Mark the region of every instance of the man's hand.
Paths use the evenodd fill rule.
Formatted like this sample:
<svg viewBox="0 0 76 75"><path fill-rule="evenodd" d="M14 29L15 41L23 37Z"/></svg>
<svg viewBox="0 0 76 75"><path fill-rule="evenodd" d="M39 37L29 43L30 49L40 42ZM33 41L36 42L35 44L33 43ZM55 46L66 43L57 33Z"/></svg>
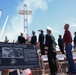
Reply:
<svg viewBox="0 0 76 75"><path fill-rule="evenodd" d="M63 46L66 47L66 43L64 43Z"/></svg>

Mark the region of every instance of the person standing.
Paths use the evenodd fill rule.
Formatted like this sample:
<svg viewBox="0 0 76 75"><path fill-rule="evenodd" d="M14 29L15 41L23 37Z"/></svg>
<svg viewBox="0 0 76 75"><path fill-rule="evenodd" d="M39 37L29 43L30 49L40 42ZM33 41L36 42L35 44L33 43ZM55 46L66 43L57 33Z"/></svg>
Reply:
<svg viewBox="0 0 76 75"><path fill-rule="evenodd" d="M75 34L74 39L74 50L76 50L76 32L74 32L74 36Z"/></svg>
<svg viewBox="0 0 76 75"><path fill-rule="evenodd" d="M66 54L64 52L63 40L62 35L59 35L58 41L58 45L60 50L62 54Z"/></svg>
<svg viewBox="0 0 76 75"><path fill-rule="evenodd" d="M6 35L5 37L5 41L4 42L8 43L9 41Z"/></svg>
<svg viewBox="0 0 76 75"><path fill-rule="evenodd" d="M32 31L31 43L31 44L36 45L37 38L34 31Z"/></svg>
<svg viewBox="0 0 76 75"><path fill-rule="evenodd" d="M51 27L47 27L47 31L45 43L46 47L48 47L48 54L47 52L49 66L51 75L56 75L57 71L56 58L56 44L54 36L52 34L52 28Z"/></svg>
<svg viewBox="0 0 76 75"><path fill-rule="evenodd" d="M24 38L23 34L22 32L20 36L18 36L18 43L23 44L21 43L25 43L25 36Z"/></svg>
<svg viewBox="0 0 76 75"><path fill-rule="evenodd" d="M41 54L44 55L45 55L44 44L44 37L43 30L37 30L41 32L39 35L39 40L38 41L40 42L40 46Z"/></svg>
<svg viewBox="0 0 76 75"><path fill-rule="evenodd" d="M76 69L75 64L73 59L72 50L72 36L70 31L69 30L69 24L65 24L64 27L65 32L63 38L64 45L66 53L66 57L68 62L68 72L66 73L71 74L76 74Z"/></svg>

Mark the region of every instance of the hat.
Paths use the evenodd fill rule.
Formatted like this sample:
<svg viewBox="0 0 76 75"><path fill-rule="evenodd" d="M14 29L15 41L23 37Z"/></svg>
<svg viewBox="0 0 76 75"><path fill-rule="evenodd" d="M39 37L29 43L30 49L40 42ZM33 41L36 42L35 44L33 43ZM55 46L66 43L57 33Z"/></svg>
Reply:
<svg viewBox="0 0 76 75"><path fill-rule="evenodd" d="M53 29L49 26L48 25L47 30L52 31Z"/></svg>
<svg viewBox="0 0 76 75"><path fill-rule="evenodd" d="M39 30L37 31L43 32L42 28L41 30Z"/></svg>
<svg viewBox="0 0 76 75"><path fill-rule="evenodd" d="M24 31L21 31L20 34L24 34Z"/></svg>
<svg viewBox="0 0 76 75"><path fill-rule="evenodd" d="M35 34L35 31L32 31L33 34Z"/></svg>

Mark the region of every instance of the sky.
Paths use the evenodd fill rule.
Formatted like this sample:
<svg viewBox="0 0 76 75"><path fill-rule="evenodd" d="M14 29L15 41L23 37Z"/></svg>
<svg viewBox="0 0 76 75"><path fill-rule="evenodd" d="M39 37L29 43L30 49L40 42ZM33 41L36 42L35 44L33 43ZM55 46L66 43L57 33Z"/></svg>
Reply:
<svg viewBox="0 0 76 75"><path fill-rule="evenodd" d="M9 40L11 43L14 39L16 41L21 32L24 32L24 16L20 14L19 15L19 10L23 10L24 3L25 4L27 4L27 10L33 11L32 12L32 14L30 15L28 15L28 33L31 37L32 33L32 29L33 30L35 31L37 36L38 36L39 33L38 30L41 29L45 32L43 33L46 34L46 30L47 26L49 26L53 29L52 33L54 36L57 42L58 36L59 34L63 35L64 33L64 26L66 23L70 24L70 30L72 34L73 38L74 37L74 33L76 30L76 0L7 0L3 1L5 0L0 0L0 41L4 41L6 35Z"/></svg>

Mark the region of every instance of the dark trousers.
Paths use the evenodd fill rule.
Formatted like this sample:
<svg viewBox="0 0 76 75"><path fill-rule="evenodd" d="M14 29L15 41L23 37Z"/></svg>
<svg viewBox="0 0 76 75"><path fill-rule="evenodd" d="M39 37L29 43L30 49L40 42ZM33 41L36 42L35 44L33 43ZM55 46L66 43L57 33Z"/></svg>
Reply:
<svg viewBox="0 0 76 75"><path fill-rule="evenodd" d="M68 70L71 72L76 72L76 68L75 65L72 54L72 45L71 44L67 44L65 48L66 52L66 57L69 65Z"/></svg>
<svg viewBox="0 0 76 75"><path fill-rule="evenodd" d="M59 46L60 50L62 54L66 54L64 52L64 47L63 46Z"/></svg>
<svg viewBox="0 0 76 75"><path fill-rule="evenodd" d="M50 71L51 74L53 74L57 72L57 68L56 59L56 53L49 53L48 51L48 59Z"/></svg>
<svg viewBox="0 0 76 75"><path fill-rule="evenodd" d="M40 43L40 48L42 56L43 55L45 55L44 44L42 43Z"/></svg>

